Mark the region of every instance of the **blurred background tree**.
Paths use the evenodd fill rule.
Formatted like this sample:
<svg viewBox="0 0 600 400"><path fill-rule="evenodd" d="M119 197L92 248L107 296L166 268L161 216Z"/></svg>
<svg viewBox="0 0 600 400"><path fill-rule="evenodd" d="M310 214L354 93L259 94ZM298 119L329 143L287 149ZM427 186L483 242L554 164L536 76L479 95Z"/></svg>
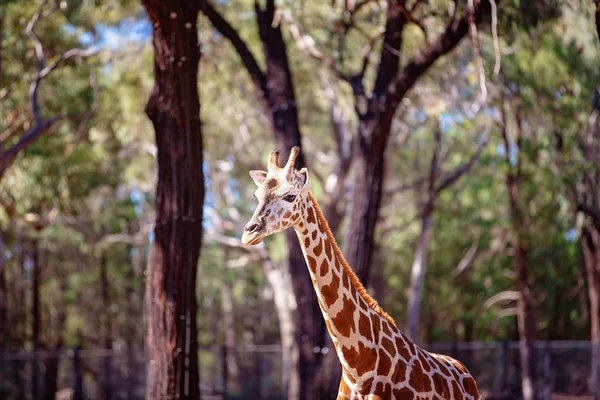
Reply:
<svg viewBox="0 0 600 400"><path fill-rule="evenodd" d="M225 379L219 389L227 398L325 398L338 389L338 368L295 237L274 237L257 247L243 247L238 240L255 203L249 169L263 169L267 154L276 146L285 152L299 143L313 179L314 190L346 255L380 303L418 343L520 340L522 386L536 394L542 362L531 343L541 340L600 340L600 161L597 2L585 0L516 2L389 1L265 2L207 0L196 3L197 22L179 20L197 31L201 53L197 85L187 76L188 90L200 94L203 150L194 167L193 191L205 175L206 196L191 206L203 217L202 227L186 228L190 239L199 246L204 231L195 290L198 306L196 323L201 390L215 392L208 378L221 369ZM164 242L154 230L158 165L162 145L144 111L153 89L155 21L138 1L50 1L2 1L0 12L0 350L40 351L66 348L143 349L150 320L146 284L153 267L147 261L151 248ZM48 358L26 374L1 370L0 397L52 397L61 386L61 360ZM133 362L119 365L106 357L101 364L83 370L84 380L97 383L98 397L112 398L117 374L141 383L144 379ZM248 349L280 343L283 352L249 357ZM176 360L185 329L175 339L171 360ZM191 13L169 10L161 18L172 22L171 12L194 19ZM199 151L198 136L187 150Z"/></svg>

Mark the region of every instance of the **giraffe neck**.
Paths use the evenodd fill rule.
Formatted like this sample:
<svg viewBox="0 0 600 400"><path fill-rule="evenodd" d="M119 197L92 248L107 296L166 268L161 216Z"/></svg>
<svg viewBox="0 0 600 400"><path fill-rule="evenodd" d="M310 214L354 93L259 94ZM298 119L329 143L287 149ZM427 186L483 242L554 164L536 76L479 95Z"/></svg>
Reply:
<svg viewBox="0 0 600 400"><path fill-rule="evenodd" d="M319 303L329 332L344 370L347 385L359 385L366 372L372 371L376 364L381 345L382 332L392 337L398 331L392 319L382 311L374 299L369 296L360 282L346 262L312 193L310 193L304 220L295 229L306 260Z"/></svg>

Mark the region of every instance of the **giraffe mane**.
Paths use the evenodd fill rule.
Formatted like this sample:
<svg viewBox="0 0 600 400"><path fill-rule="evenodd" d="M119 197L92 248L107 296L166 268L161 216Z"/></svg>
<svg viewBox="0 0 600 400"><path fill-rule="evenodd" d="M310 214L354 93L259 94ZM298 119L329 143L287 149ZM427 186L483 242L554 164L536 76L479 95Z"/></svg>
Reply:
<svg viewBox="0 0 600 400"><path fill-rule="evenodd" d="M392 317L387 314L381 307L375 299L368 294L365 288L350 266L348 264L341 250L338 245L326 219L321 210L316 199L310 190L308 194L313 203L318 221L322 226L332 246L334 254L335 254L341 263L345 271L349 276L351 281L361 296L374 311L393 325L396 326L395 322Z"/></svg>

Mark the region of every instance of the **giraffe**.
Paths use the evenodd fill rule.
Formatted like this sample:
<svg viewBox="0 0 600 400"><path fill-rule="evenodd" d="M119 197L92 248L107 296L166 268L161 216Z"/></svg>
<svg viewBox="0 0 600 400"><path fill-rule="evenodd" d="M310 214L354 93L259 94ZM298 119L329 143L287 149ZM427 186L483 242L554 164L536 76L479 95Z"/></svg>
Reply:
<svg viewBox="0 0 600 400"><path fill-rule="evenodd" d="M243 231L242 242L247 245L255 245L261 242L265 237L292 227L295 231L301 246L324 319L342 367L342 376L337 399L454 399L477 400L482 399L474 379L462 363L450 357L425 351L408 339L397 327L394 321L367 292L346 261L311 190L311 184L307 168L296 170L293 165L300 150L294 146L285 167L279 168L279 151L273 150L268 157L268 171L252 170L249 174L258 187L255 193L259 205Z"/></svg>

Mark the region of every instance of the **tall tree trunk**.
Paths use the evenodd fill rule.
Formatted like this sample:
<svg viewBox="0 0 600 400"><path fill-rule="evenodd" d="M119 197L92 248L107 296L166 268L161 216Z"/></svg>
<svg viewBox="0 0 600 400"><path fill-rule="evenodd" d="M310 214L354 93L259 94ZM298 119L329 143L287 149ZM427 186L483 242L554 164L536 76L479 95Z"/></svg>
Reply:
<svg viewBox="0 0 600 400"><path fill-rule="evenodd" d="M505 159L507 170L505 180L508 196L512 230L512 243L514 251L513 262L516 274L516 285L519 296L517 302L517 321L519 337L519 349L522 395L524 400L533 400L535 396L535 381L536 369L535 354L533 345L535 333L535 327L530 284L528 276L528 262L527 231L525 215L525 205L521 196L522 164L522 141L523 135L521 106L516 103L514 113L514 137L510 136L509 129L510 108L508 95L503 92L501 107L502 114L501 135L504 143ZM511 160L511 156L516 150L516 160Z"/></svg>
<svg viewBox="0 0 600 400"><path fill-rule="evenodd" d="M32 344L34 356L33 358L32 373L32 398L36 399L39 398L39 376L40 372L39 365L39 359L37 353L40 348L40 330L41 326L40 303L40 276L41 274L39 262L38 246L37 239L31 239L29 251L33 269L32 290Z"/></svg>
<svg viewBox="0 0 600 400"><path fill-rule="evenodd" d="M278 147L282 151L281 158L285 158L294 146L301 147L301 138L293 80L289 66L287 51L280 23L275 22L276 5L274 0L266 0L263 8L259 2L255 2L256 19L267 69L262 71L252 53L237 31L219 13L209 1L202 2L202 12L208 17L215 28L233 44L254 84L256 96L270 122ZM289 382L285 382L288 400L311 399L315 397L315 377L319 372L322 357L314 352L313 348L322 346L324 335L324 324L306 265L295 233L291 230L285 233L288 251L288 268L293 280L284 279L283 283L291 283L292 294L288 292L287 296L293 295L297 307L277 309L279 316L284 318L280 325L282 335L288 335L291 328L296 345L284 346L282 355L285 363L291 363L290 367ZM305 165L303 152L300 152L295 165L298 169ZM293 317L294 323L288 326L289 314ZM265 272L267 276L271 273L265 266Z"/></svg>
<svg viewBox="0 0 600 400"><path fill-rule="evenodd" d="M202 141L197 84L198 65L200 56L196 24L200 3L181 0L164 1L156 0L142 0L153 24L154 66L155 85L145 110L154 126L157 146L158 175L154 237L148 260L146 294L148 317L147 343L149 362L147 393L160 397L188 399L199 398L198 342L196 320L197 307L196 296L196 278L202 235L202 211L204 195Z"/></svg>
<svg viewBox="0 0 600 400"><path fill-rule="evenodd" d="M102 328L103 344L105 349L110 350L112 349L112 322L110 312L110 306L109 284L107 272L107 259L105 254L102 254L100 258L100 270L101 292L103 308L102 323L101 330ZM107 356L103 358L102 365L102 398L105 400L109 400L112 396L111 358Z"/></svg>
<svg viewBox="0 0 600 400"><path fill-rule="evenodd" d="M232 289L230 284L224 276L221 287L222 319L222 330L224 338L224 363L226 370L224 385L225 388L224 393L225 398L228 398L227 392L231 390L235 392L239 391L240 375L239 363L237 359L235 322L234 309L232 295ZM226 274L225 266L227 259L226 250L223 251L221 259L222 273Z"/></svg>
<svg viewBox="0 0 600 400"><path fill-rule="evenodd" d="M407 327L407 334L412 340L416 340L418 332L422 299L422 295L425 276L425 271L427 263L427 257L431 234L431 228L433 209L433 204L428 202L423 209L421 224L421 230L411 270L411 279L409 289Z"/></svg>
<svg viewBox="0 0 600 400"><path fill-rule="evenodd" d="M54 400L58 387L58 376L60 361L59 351L63 348L63 330L66 319L66 314L63 308L60 312L57 318L56 327L56 333L57 335L55 344L51 347L54 351L56 356L51 356L45 361L44 384L44 400Z"/></svg>
<svg viewBox="0 0 600 400"><path fill-rule="evenodd" d="M591 341L598 346L600 345L600 229L590 224L584 228L582 238L581 238L588 285L588 292L590 307Z"/></svg>
<svg viewBox="0 0 600 400"><path fill-rule="evenodd" d="M7 298L5 275L5 261L4 257L5 251L5 242L4 242L2 233L0 230L0 349L5 349L8 341L7 335L9 331L5 328L7 325L7 309L6 304L8 299ZM2 31L0 26L0 36ZM0 20L1 21L3 17L1 15Z"/></svg>

